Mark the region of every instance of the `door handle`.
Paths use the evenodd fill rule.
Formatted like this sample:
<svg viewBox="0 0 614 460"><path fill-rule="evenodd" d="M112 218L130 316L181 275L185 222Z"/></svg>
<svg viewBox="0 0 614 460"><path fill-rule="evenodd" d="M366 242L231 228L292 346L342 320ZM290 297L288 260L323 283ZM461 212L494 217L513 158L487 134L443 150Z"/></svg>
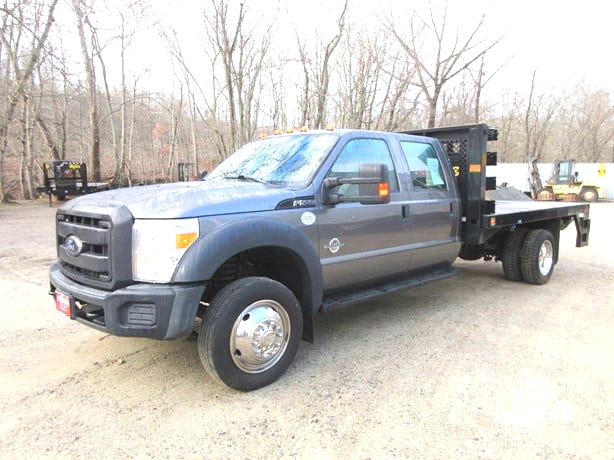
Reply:
<svg viewBox="0 0 614 460"><path fill-rule="evenodd" d="M410 219L410 208L409 204L407 204L402 206L402 223L409 223Z"/></svg>

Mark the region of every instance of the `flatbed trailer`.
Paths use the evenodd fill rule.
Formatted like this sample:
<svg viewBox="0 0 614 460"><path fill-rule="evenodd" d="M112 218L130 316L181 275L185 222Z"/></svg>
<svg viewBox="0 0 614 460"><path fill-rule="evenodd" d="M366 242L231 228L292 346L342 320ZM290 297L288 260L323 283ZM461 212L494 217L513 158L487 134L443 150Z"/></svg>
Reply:
<svg viewBox="0 0 614 460"><path fill-rule="evenodd" d="M43 163L44 175L44 185L37 187L37 192L47 194L49 199L49 206L52 206L52 196L56 196L58 200L63 200L70 196L77 196L96 192L100 191L109 190L109 184L105 182L98 182L94 183L88 182L86 163L82 163L64 160L48 162Z"/></svg>

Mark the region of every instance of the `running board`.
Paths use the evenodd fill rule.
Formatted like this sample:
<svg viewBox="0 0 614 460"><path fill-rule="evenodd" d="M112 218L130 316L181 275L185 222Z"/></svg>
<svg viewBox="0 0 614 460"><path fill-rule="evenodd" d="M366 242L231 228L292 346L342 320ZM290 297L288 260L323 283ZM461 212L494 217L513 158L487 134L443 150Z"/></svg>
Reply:
<svg viewBox="0 0 614 460"><path fill-rule="evenodd" d="M384 295L393 293L411 287L417 286L447 278L453 275L456 270L452 267L447 267L434 270L427 273L420 273L401 280L397 280L363 290L337 294L324 298L323 303L320 309L321 312L329 312L346 306L371 300Z"/></svg>

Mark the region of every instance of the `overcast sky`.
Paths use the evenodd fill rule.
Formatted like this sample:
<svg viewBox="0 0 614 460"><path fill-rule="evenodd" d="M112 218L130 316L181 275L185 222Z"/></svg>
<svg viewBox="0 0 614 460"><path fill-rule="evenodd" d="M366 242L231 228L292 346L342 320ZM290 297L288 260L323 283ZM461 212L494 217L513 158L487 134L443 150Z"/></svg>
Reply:
<svg viewBox="0 0 614 460"><path fill-rule="evenodd" d="M511 76L510 81L514 81L513 75L520 70L526 71L526 77L528 82L533 69L537 69L541 81L559 85L569 79L576 79L586 76L588 80L604 87L614 92L614 61L612 57L612 45L614 45L614 34L612 26L614 2L596 0L572 1L565 0L556 2L537 0L498 1L492 1L493 22L509 29L507 37L500 50L514 56L505 70L502 76Z"/></svg>
<svg viewBox="0 0 614 460"><path fill-rule="evenodd" d="M487 88L487 95L491 98L503 90L526 92L530 86L533 70L537 70L537 87L548 88L573 84L585 75L588 82L614 92L614 61L612 54L614 35L611 23L614 11L614 3L602 0L569 1L521 0L432 0L432 4L441 10L448 4L449 33L460 27L475 27L483 12L487 10L484 32L493 39L504 36L502 42L494 49L489 58L490 71L494 71L501 63L507 62ZM294 27L306 34L318 29L323 36L331 37L334 31L326 36L326 28L331 31L341 10L341 0L311 0L304 2L293 0L245 0L254 18L263 15L278 16L274 34L275 39L290 49L296 49ZM196 56L199 39L203 36L202 7L208 5L208 0L150 0L154 11L166 25L175 27L181 35L184 54L189 55L191 45ZM379 27L380 18L392 14L400 25L411 7L426 8L429 0L349 0L352 20L363 21L367 28ZM154 28L135 41L136 50L133 54L132 61L140 61L141 66L150 68L149 77L151 84L158 86L170 81L170 60L166 59L163 41L154 35ZM68 23L74 23L74 19L68 10Z"/></svg>
<svg viewBox="0 0 614 460"><path fill-rule="evenodd" d="M505 35L503 42L496 47L497 58L505 61L509 57L513 58L501 71L500 81L513 86L525 80L524 86L528 87L533 69L538 69L538 81L550 84L557 84L586 75L590 81L614 91L614 60L612 53L614 38L612 22L614 15L614 3L606 0L560 1L534 0L432 0L432 4L442 10L448 2L449 18L455 21L450 26L466 24L474 25L484 10L488 10L485 28L492 37ZM335 17L339 14L341 0L312 0L305 2L290 0L246 0L251 11L273 12L278 4L283 14L303 27L329 24L333 26ZM399 12L399 18L403 17L409 6L429 4L424 0L391 0L379 2L364 0L350 0L350 8L354 17L363 18L372 28L376 26L375 15L382 16L390 11ZM173 10L185 19L185 12L207 2L183 0L171 2ZM279 29L284 29L284 22L280 22Z"/></svg>

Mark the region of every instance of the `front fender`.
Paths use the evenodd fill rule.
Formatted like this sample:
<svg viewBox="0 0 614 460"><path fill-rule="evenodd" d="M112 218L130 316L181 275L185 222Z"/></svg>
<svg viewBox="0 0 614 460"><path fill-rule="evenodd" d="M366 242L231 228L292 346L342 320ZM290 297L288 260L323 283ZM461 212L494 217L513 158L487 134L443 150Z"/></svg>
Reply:
<svg viewBox="0 0 614 460"><path fill-rule="evenodd" d="M314 313L322 303L322 294L323 288L321 263L315 247L307 235L299 229L284 221L274 219L254 218L243 218L234 222L220 225L212 232L204 235L192 244L181 260L174 274L172 282L181 283L188 283L210 280L222 264L233 256L246 250L268 246L284 248L292 252L299 264L303 279L306 306Z"/></svg>

